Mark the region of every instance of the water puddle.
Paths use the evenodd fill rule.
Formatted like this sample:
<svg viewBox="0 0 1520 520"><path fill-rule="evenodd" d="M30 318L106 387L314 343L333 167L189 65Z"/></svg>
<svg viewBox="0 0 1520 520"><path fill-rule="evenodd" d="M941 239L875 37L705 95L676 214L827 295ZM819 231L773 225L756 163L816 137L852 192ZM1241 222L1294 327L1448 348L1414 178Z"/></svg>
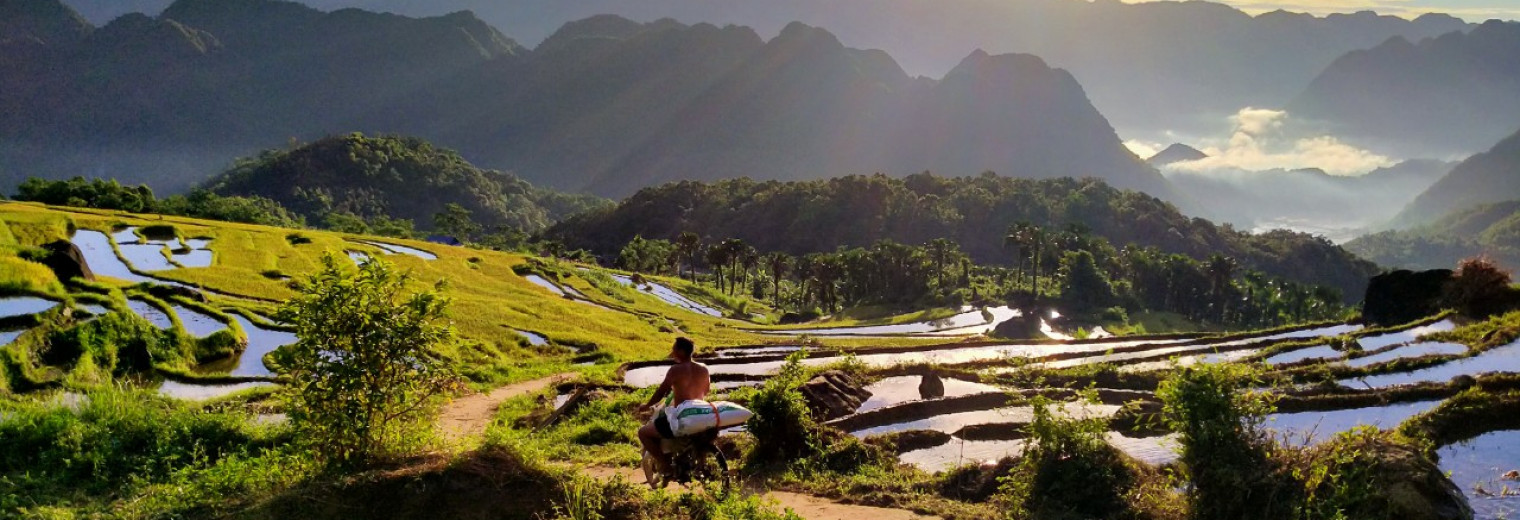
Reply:
<svg viewBox="0 0 1520 520"><path fill-rule="evenodd" d="M1361 368L1399 359L1414 358L1432 355L1458 355L1469 351L1465 345L1450 343L1418 343L1397 348L1377 354L1349 360L1345 364L1350 367Z"/></svg>
<svg viewBox="0 0 1520 520"><path fill-rule="evenodd" d="M201 401L230 395L234 393L256 388L272 387L277 385L269 382L251 382L219 385L207 384L193 384L174 381L164 381L159 388L159 393L167 397L191 401Z"/></svg>
<svg viewBox="0 0 1520 520"><path fill-rule="evenodd" d="M1520 431L1501 431L1483 435L1471 440L1441 448L1438 453L1441 469L1449 474L1456 485L1463 490L1478 519L1496 519L1520 517L1520 480L1504 479L1505 474L1512 471L1520 471Z"/></svg>
<svg viewBox="0 0 1520 520"><path fill-rule="evenodd" d="M1265 362L1272 365L1280 365L1305 361L1310 360L1324 360L1336 358L1340 358L1344 353L1328 346L1318 346L1300 349L1272 356L1266 359Z"/></svg>
<svg viewBox="0 0 1520 520"><path fill-rule="evenodd" d="M543 346L548 344L547 338L541 335L534 333L520 330L516 330L517 333L527 339L532 346Z"/></svg>
<svg viewBox="0 0 1520 520"><path fill-rule="evenodd" d="M1443 320L1432 324L1413 328L1405 331L1359 338L1358 342L1364 351L1378 350L1389 346L1413 342L1418 340L1422 336L1433 333L1450 331L1455 329L1455 323L1449 320Z"/></svg>
<svg viewBox="0 0 1520 520"><path fill-rule="evenodd" d="M78 307L86 312L97 316L101 316L110 313L110 309L102 305L96 304L79 304Z"/></svg>
<svg viewBox="0 0 1520 520"><path fill-rule="evenodd" d="M1021 311L1005 306L985 309L993 316L989 321L981 309L967 307L954 316L937 320L893 325L807 329L798 329L779 331L755 331L763 334L780 335L804 335L824 337L882 336L893 335L928 335L932 336L975 335L991 332L999 323L1022 315Z"/></svg>
<svg viewBox="0 0 1520 520"><path fill-rule="evenodd" d="M1025 448L1027 440L983 441L970 441L953 437L948 443L935 447L907 452L901 455L899 459L903 463L912 465L924 471L932 473L945 471L969 464L984 464L995 463L1003 458L1020 456Z"/></svg>
<svg viewBox="0 0 1520 520"><path fill-rule="evenodd" d="M1266 426L1286 436L1286 442L1296 445L1317 444L1358 426L1373 426L1384 429L1394 428L1407 419L1430 410L1439 405L1443 401L1434 400L1379 406L1328 411L1321 411L1275 414L1270 416Z"/></svg>
<svg viewBox="0 0 1520 520"><path fill-rule="evenodd" d="M170 307L179 318L182 325L187 332L196 337L205 337L226 329L227 325L214 317L173 303Z"/></svg>
<svg viewBox="0 0 1520 520"><path fill-rule="evenodd" d="M1447 382L1458 376L1473 376L1490 372L1520 372L1520 342L1495 348L1473 357L1459 359L1438 365L1409 372L1393 373L1341 380L1337 383L1350 388L1384 388L1397 385L1427 382Z"/></svg>
<svg viewBox="0 0 1520 520"><path fill-rule="evenodd" d="M529 274L522 277L531 283L532 283L546 289L559 296L565 296L566 292L557 285L549 281L538 275Z"/></svg>
<svg viewBox="0 0 1520 520"><path fill-rule="evenodd" d="M1107 432L1106 441L1112 446L1141 462L1155 466L1161 466L1175 462L1179 459L1180 436L1176 433L1158 437L1130 437L1117 432Z"/></svg>
<svg viewBox="0 0 1520 520"><path fill-rule="evenodd" d="M0 319L17 317L35 314L50 310L59 305L57 301L34 297L0 298Z"/></svg>
<svg viewBox="0 0 1520 520"><path fill-rule="evenodd" d="M899 376L886 378L865 387L873 396L863 403L856 413L863 412L923 399L919 390L920 383L924 380L923 376ZM996 386L950 378L942 378L944 393L940 396L931 396L930 398L959 396L1003 391Z"/></svg>
<svg viewBox="0 0 1520 520"><path fill-rule="evenodd" d="M127 304L128 308L154 325L162 329L173 328L173 321L169 315L155 306L145 301L136 299L128 299Z"/></svg>
<svg viewBox="0 0 1520 520"><path fill-rule="evenodd" d="M157 244L118 244L121 255L126 258L130 265L139 271L154 272L167 271L179 268L170 262L163 254L164 246Z"/></svg>
<svg viewBox="0 0 1520 520"><path fill-rule="evenodd" d="M380 242L366 241L359 241L357 242L375 247L385 251L390 254L400 254L412 256L430 261L435 260L438 258L435 254L415 248L393 244Z"/></svg>
<svg viewBox="0 0 1520 520"><path fill-rule="evenodd" d="M851 434L861 438L913 430L933 430L953 434L968 426L984 424L1023 424L1033 421L1033 409L1029 407L1007 407L993 409L945 414L922 419L867 428L851 432ZM1114 405L1079 405L1068 402L1064 415L1079 418L1105 417L1114 415L1122 407Z"/></svg>
<svg viewBox="0 0 1520 520"><path fill-rule="evenodd" d="M349 258L358 266L362 266L368 263L371 258L369 254L362 252L350 250L346 251L346 253Z"/></svg>

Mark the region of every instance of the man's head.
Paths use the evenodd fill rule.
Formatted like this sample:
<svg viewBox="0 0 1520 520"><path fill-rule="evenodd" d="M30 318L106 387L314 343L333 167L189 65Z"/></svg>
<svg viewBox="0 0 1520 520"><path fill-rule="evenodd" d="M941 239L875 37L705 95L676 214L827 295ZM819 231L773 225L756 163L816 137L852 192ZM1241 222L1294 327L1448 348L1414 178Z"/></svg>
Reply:
<svg viewBox="0 0 1520 520"><path fill-rule="evenodd" d="M694 343L689 339L684 337L680 337L675 340L669 357L678 361L684 362L690 360L694 353L695 347Z"/></svg>

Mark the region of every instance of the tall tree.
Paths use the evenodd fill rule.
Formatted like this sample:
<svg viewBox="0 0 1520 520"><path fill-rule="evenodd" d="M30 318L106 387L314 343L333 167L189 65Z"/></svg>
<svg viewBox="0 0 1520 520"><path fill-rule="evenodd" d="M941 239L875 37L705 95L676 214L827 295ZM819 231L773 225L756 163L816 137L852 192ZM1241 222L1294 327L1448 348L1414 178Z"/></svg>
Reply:
<svg viewBox="0 0 1520 520"><path fill-rule="evenodd" d="M714 271L714 282L720 292L724 291L724 271L731 259L727 248L722 244L714 244L709 246L706 252L705 260Z"/></svg>
<svg viewBox="0 0 1520 520"><path fill-rule="evenodd" d="M790 256L783 252L771 252L764 256L764 264L770 275L773 284L772 301L779 305L781 300L779 296L780 286L781 282L786 275L791 266L792 261Z"/></svg>
<svg viewBox="0 0 1520 520"><path fill-rule="evenodd" d="M926 247L935 265L937 284L942 292L945 288L945 279L946 265L954 260L960 253L958 244L946 238L938 238L929 242Z"/></svg>
<svg viewBox="0 0 1520 520"><path fill-rule="evenodd" d="M676 248L677 256L686 263L687 269L691 272L693 281L695 278L695 272L694 272L697 255L701 253L701 237L695 233L687 231L680 234L676 242Z"/></svg>

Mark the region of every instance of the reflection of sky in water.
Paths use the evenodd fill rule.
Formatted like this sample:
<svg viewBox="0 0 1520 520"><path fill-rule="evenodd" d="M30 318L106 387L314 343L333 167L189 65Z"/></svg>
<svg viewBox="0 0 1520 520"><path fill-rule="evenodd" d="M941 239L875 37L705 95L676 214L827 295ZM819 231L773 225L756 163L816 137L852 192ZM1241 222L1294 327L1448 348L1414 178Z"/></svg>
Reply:
<svg viewBox="0 0 1520 520"><path fill-rule="evenodd" d="M523 277L529 282L544 288L552 292L557 295L563 296L566 294L560 287L537 275L530 274Z"/></svg>
<svg viewBox="0 0 1520 520"><path fill-rule="evenodd" d="M51 300L33 297L0 298L0 318L9 318L40 313L56 307L59 303Z"/></svg>
<svg viewBox="0 0 1520 520"><path fill-rule="evenodd" d="M1413 328L1405 331L1359 338L1358 342L1364 351L1372 351L1394 345L1415 341L1421 336L1438 332L1449 331L1455 329L1455 324L1449 320L1443 320L1429 325Z"/></svg>
<svg viewBox="0 0 1520 520"><path fill-rule="evenodd" d="M103 315L112 312L107 307L97 304L79 304L79 307L89 313L96 315Z"/></svg>
<svg viewBox="0 0 1520 520"><path fill-rule="evenodd" d="M969 441L953 437L948 443L935 447L907 452L900 456L900 461L928 472L936 472L945 471L969 464L994 463L1003 458L1020 456L1023 452L1026 440L986 441Z"/></svg>
<svg viewBox="0 0 1520 520"><path fill-rule="evenodd" d="M863 438L876 435L915 430L933 430L948 433L955 433L967 426L981 424L1018 424L1031 422L1033 418L1033 409L1029 407L1006 407L994 409L945 414L922 419L867 428L851 432L855 436ZM1121 408L1115 405L1079 405L1068 402L1065 412L1057 413L1079 418L1111 416Z"/></svg>
<svg viewBox="0 0 1520 520"><path fill-rule="evenodd" d="M1105 435L1108 443L1133 458L1142 462L1156 466L1168 464L1176 461L1180 456L1178 452L1180 437L1177 433L1159 437L1129 437L1117 432L1109 432Z"/></svg>
<svg viewBox="0 0 1520 520"><path fill-rule="evenodd" d="M14 330L12 331L0 331L0 346L11 344L27 331L25 330Z"/></svg>
<svg viewBox="0 0 1520 520"><path fill-rule="evenodd" d="M157 327L166 329L173 327L173 322L169 315L159 309L146 301L134 299L128 299L127 304L128 308Z"/></svg>
<svg viewBox="0 0 1520 520"><path fill-rule="evenodd" d="M1446 382L1457 376L1465 375L1470 376L1491 372L1520 372L1520 342L1491 349L1474 357L1464 358L1410 372L1394 373L1369 376L1364 378L1351 378L1338 381L1342 385L1352 388L1383 388L1396 385L1425 382Z"/></svg>
<svg viewBox="0 0 1520 520"><path fill-rule="evenodd" d="M899 376L886 378L865 387L873 396L863 403L858 412L867 411L922 399L918 388L923 379L923 376ZM998 387L951 378L942 378L945 391L943 397L953 397L980 393L997 392L1002 391Z"/></svg>
<svg viewBox="0 0 1520 520"><path fill-rule="evenodd" d="M542 346L547 344L548 342L544 336L530 332L518 330L516 332L527 339L532 346Z"/></svg>
<svg viewBox="0 0 1520 520"><path fill-rule="evenodd" d="M1455 355L1464 353L1469 350L1465 345L1449 343L1418 343L1384 352L1347 361L1346 365L1355 368L1361 368L1398 359L1413 358L1436 354L1447 355Z"/></svg>
<svg viewBox="0 0 1520 520"><path fill-rule="evenodd" d="M178 316L183 327L192 335L198 337L205 337L227 328L226 324L209 315L175 304L170 307Z"/></svg>
<svg viewBox="0 0 1520 520"><path fill-rule="evenodd" d="M210 267L213 263L214 256L212 252L208 250L194 250L188 253L173 255L174 261L187 268L203 268Z"/></svg>
<svg viewBox="0 0 1520 520"><path fill-rule="evenodd" d="M811 329L798 329L782 331L759 331L764 334L783 335L841 336L859 336L913 334L938 335L972 335L988 333L997 324L1022 314L1020 311L1005 306L986 309L994 316L991 321L987 320L981 309L968 309L958 314L944 319L892 325Z"/></svg>
<svg viewBox="0 0 1520 520"><path fill-rule="evenodd" d="M127 244L139 242L139 238L135 232L137 228L133 227L129 227L111 234L111 239L115 241L118 244Z"/></svg>
<svg viewBox="0 0 1520 520"><path fill-rule="evenodd" d="M177 268L163 254L164 246L153 244L119 244L118 247L121 253L133 267L140 271L155 272L172 270Z"/></svg>
<svg viewBox="0 0 1520 520"><path fill-rule="evenodd" d="M263 359L265 355L282 346L295 343L298 339L295 334L287 332L261 328L256 325L242 315L232 314L233 319L237 321L248 336L249 343L246 349L240 356L237 367L232 371L232 375L246 377L260 377L273 375L264 364Z"/></svg>
<svg viewBox="0 0 1520 520"><path fill-rule="evenodd" d="M1272 356L1265 360L1266 363L1274 365L1293 363L1313 359L1322 359L1339 358L1344 354L1328 346L1317 346L1308 348L1300 349Z"/></svg>
<svg viewBox="0 0 1520 520"><path fill-rule="evenodd" d="M1409 418L1429 410L1440 404L1440 400L1393 404L1392 405L1338 410L1275 414L1270 416L1265 426L1288 435L1288 441L1294 444L1303 444L1307 434L1312 444L1322 442L1341 432L1347 431L1358 426L1374 426L1384 429L1394 428Z"/></svg>
<svg viewBox="0 0 1520 520"><path fill-rule="evenodd" d="M275 386L275 383L263 382L254 382L220 385L206 385L183 383L172 381L165 381L159 388L159 393L168 397L185 400L198 401L211 399L250 389Z"/></svg>
<svg viewBox="0 0 1520 520"><path fill-rule="evenodd" d="M391 254L402 254L416 257L431 261L437 259L437 256L432 253L418 249L400 245L387 243L367 241L361 241L361 243L373 246L383 250Z"/></svg>
<svg viewBox="0 0 1520 520"><path fill-rule="evenodd" d="M1494 497L1480 495L1477 491L1479 487L1491 494L1498 495L1507 487L1513 492L1520 492L1520 481L1501 479L1502 475L1509 471L1520 470L1520 431L1501 431L1483 435L1471 440L1441 448L1438 453L1441 470L1450 473L1454 483L1463 490L1475 512L1475 518L1481 520L1515 518L1520 518L1520 496Z"/></svg>

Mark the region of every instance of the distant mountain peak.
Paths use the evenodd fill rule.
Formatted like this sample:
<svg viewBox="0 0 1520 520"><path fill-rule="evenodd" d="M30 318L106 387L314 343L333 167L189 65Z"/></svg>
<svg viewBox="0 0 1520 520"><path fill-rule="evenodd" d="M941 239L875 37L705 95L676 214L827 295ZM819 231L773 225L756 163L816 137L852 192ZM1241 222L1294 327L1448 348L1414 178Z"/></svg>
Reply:
<svg viewBox="0 0 1520 520"><path fill-rule="evenodd" d="M1181 162L1188 162L1206 159L1209 155L1193 147L1179 143L1175 143L1162 151L1145 160L1151 165L1158 168Z"/></svg>

